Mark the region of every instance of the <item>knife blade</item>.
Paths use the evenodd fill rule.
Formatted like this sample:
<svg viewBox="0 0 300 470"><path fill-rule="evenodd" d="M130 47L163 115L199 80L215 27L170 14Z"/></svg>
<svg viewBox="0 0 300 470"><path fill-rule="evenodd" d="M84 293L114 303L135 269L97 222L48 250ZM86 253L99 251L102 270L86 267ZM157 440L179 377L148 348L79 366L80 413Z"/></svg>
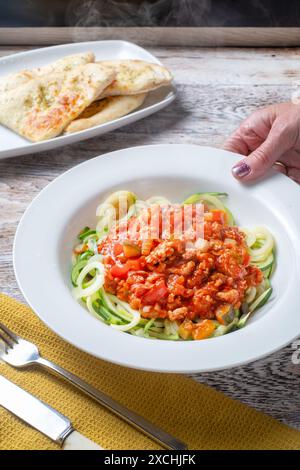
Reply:
<svg viewBox="0 0 300 470"><path fill-rule="evenodd" d="M0 405L25 422L42 433L61 446L65 450L99 450L104 449L78 432L74 429L69 419L53 408L32 395L4 377L0 375Z"/></svg>

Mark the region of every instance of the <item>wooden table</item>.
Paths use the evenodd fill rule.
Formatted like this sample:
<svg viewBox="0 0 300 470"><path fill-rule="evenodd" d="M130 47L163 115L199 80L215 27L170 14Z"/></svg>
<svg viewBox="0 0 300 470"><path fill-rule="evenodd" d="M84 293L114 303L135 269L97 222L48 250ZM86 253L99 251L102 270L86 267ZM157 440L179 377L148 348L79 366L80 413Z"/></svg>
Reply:
<svg viewBox="0 0 300 470"><path fill-rule="evenodd" d="M178 90L178 99L166 109L139 122L100 137L48 152L0 161L0 290L22 301L22 297L14 276L12 262L12 247L14 234L22 213L42 188L56 177L73 166L97 155L115 150L138 145L165 143L190 143L220 147L224 139L251 111L261 106L290 99L296 80L300 79L300 48L217 48L152 46L148 47L174 74ZM249 365L219 372L193 375L197 380L212 386L225 393L300 429L300 366L292 366L292 348L291 344L277 353ZM29 48L24 46L1 45L0 56ZM34 38L39 37L38 31Z"/></svg>

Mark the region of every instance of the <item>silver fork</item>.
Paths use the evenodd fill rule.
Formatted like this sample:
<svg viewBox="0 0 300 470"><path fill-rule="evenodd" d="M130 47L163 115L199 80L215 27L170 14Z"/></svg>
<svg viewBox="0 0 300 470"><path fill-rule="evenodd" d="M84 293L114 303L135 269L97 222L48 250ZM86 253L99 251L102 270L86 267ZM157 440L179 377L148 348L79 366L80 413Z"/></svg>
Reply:
<svg viewBox="0 0 300 470"><path fill-rule="evenodd" d="M4 343L4 350L0 350L0 358L12 366L18 368L22 368L27 366L36 365L46 368L57 375L62 376L82 391L121 418L166 448L178 450L187 448L185 443L175 438L134 412L120 404L104 393L98 390L67 370L41 357L37 346L30 342L25 340L10 330L0 322L0 338Z"/></svg>

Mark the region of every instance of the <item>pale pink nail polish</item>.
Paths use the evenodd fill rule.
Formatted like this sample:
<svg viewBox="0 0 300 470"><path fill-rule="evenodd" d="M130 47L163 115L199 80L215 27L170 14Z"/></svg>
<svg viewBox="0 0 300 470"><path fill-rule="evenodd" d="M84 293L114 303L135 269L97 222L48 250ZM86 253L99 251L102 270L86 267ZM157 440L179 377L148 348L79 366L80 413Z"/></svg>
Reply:
<svg viewBox="0 0 300 470"><path fill-rule="evenodd" d="M248 175L250 173L251 169L248 164L245 163L245 162L241 162L237 164L232 168L232 172L234 176L235 177L239 179L244 177Z"/></svg>

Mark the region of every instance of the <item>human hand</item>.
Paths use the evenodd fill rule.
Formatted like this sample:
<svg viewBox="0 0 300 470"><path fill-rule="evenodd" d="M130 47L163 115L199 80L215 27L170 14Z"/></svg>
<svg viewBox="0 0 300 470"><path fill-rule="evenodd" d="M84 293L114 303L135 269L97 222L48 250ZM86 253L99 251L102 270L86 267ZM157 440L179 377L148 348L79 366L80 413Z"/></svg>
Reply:
<svg viewBox="0 0 300 470"><path fill-rule="evenodd" d="M239 162L233 167L232 172L234 177L242 181L253 181L265 175L272 166L277 170L283 172L300 184L300 105L289 103L282 103L269 106L258 110L251 114L231 136L224 143L223 148L230 151L241 154L247 157Z"/></svg>

